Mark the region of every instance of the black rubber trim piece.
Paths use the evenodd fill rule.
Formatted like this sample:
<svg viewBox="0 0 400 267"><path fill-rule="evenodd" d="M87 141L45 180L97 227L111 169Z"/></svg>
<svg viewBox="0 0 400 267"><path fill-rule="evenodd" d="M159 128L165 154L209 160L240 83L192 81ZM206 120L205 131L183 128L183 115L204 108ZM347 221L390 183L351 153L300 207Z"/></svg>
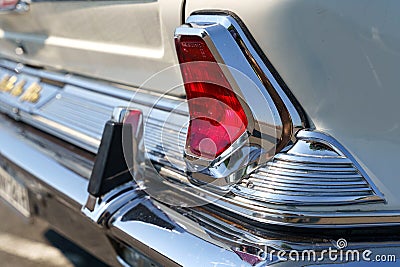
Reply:
<svg viewBox="0 0 400 267"><path fill-rule="evenodd" d="M123 138L124 134L131 134L131 129L130 125L108 121L105 126L103 133L102 139L89 183L88 192L95 197L99 197L110 191L116 187L125 183L133 179L130 172L131 167L128 167L127 162L134 162L125 158L126 156L131 157L130 153L124 153ZM126 138L125 142L131 138ZM133 146L125 146L129 148Z"/></svg>

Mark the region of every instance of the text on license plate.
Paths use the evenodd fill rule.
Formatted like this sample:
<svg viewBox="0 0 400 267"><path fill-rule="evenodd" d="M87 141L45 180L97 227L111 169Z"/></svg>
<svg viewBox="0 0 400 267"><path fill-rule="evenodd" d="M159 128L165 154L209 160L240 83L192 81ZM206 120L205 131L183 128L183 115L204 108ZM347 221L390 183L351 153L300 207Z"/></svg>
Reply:
<svg viewBox="0 0 400 267"><path fill-rule="evenodd" d="M0 197L1 197L10 204L21 213L28 218L30 215L29 200L28 195L28 191L26 187L17 181L3 169L0 166Z"/></svg>

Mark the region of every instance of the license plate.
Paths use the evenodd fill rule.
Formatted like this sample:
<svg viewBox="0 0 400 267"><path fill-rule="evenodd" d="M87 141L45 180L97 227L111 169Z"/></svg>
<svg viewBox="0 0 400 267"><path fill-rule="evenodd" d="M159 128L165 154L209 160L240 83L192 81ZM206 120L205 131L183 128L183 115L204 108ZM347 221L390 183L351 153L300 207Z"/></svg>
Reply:
<svg viewBox="0 0 400 267"><path fill-rule="evenodd" d="M0 167L0 197L2 198L12 206L24 216L29 217L30 215L30 208L27 188L22 184L16 180L9 174L5 170Z"/></svg>

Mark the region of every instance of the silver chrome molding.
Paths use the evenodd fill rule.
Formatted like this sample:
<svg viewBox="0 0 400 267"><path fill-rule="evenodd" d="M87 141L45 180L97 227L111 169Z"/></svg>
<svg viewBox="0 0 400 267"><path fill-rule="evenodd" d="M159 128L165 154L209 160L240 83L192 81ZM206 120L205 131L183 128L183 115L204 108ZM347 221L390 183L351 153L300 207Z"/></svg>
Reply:
<svg viewBox="0 0 400 267"><path fill-rule="evenodd" d="M114 108L121 106L127 107L132 106L143 111L145 118L150 112L157 113L158 118L151 119L145 124L151 126L157 125L157 119L161 120L169 115L172 110L182 120L187 120L187 111L180 98L169 96L162 97L162 95L136 88L109 84L91 80L69 74L65 74L32 68L6 60L0 60L0 80L6 76L16 76L17 82L26 81L25 90L34 82L41 87L40 98L36 103L20 102L20 96L14 96L9 93L0 91L0 111L58 137L93 153L97 153L105 123L111 118ZM148 148L157 151L157 144L149 143Z"/></svg>
<svg viewBox="0 0 400 267"><path fill-rule="evenodd" d="M293 141L295 133L306 126L305 116L299 112L258 54L237 21L230 16L218 15L192 15L187 19L187 23L176 29L175 38L182 36L196 36L203 39L217 61L239 99L249 121L246 133L232 144L230 148L217 158L212 160L197 157L185 150L185 157L189 174L196 183L205 184L225 190L231 185L237 183L248 170L249 166L259 165L267 161L273 156L275 151L279 152Z"/></svg>
<svg viewBox="0 0 400 267"><path fill-rule="evenodd" d="M85 203L87 193L86 191L88 183L87 178L80 176L78 171L72 170L58 161L69 161L65 157L57 160L57 156L49 153L44 153L45 147L35 140L31 140L29 136L4 117L4 115L0 115L0 159L4 158L13 163L37 179L39 183L51 188L61 196L70 198L75 206L82 205ZM68 177L68 179L59 179L59 177Z"/></svg>
<svg viewBox="0 0 400 267"><path fill-rule="evenodd" d="M244 223L239 225L212 215L201 209L190 211L186 209L175 210L149 198L139 196L137 199L129 203L113 214L108 224L110 236L140 251L146 251L153 259L157 259L162 262L169 258L172 262L164 265L193 266L207 266L219 263L231 266L272 266L288 259L279 259L275 256L266 257L265 253L269 252L271 249L277 251L281 250L286 251L295 250L300 251L313 249L317 253L330 247L335 249L336 239L325 237L330 235L325 233L320 236L299 235L298 231L290 234L266 230L259 231L249 227ZM399 241L380 242L351 241L346 249L373 249L393 247L393 252L400 255ZM199 252L203 253L201 257L196 256ZM243 253L247 256L242 258ZM303 262L306 266L307 260ZM159 258L159 254L164 256ZM335 264L340 263L336 260Z"/></svg>
<svg viewBox="0 0 400 267"><path fill-rule="evenodd" d="M86 206L88 205L82 207L82 212L95 223L101 225L105 224L109 218L109 216L117 211L122 207L131 201L137 198L137 194L132 194L132 191L136 190L137 186L133 183L128 183L121 186L111 191L101 198L95 200L95 204L93 210L89 210Z"/></svg>
<svg viewBox="0 0 400 267"><path fill-rule="evenodd" d="M350 228L381 226L383 225L388 226L400 225L400 212L393 210L379 211L380 205L384 205L380 199L376 198L373 200L379 200L372 206L365 207L362 211L359 207L352 209L350 205L343 205L343 211L338 206L335 210L330 203L318 206L318 210L308 208L311 206L279 205L269 202L256 201L247 197L243 197L237 194L227 194L222 196L205 188L190 184L187 176L169 169L163 171L161 168L160 175L167 179L175 194L188 195L192 202L205 202L210 203L207 208L212 215L213 211L215 205L225 211L226 221L230 218L243 217L256 223L289 226L303 228L328 228L332 227L339 228ZM353 205L358 202L349 203Z"/></svg>
<svg viewBox="0 0 400 267"><path fill-rule="evenodd" d="M349 204L361 202L384 201L383 197L366 173L346 149L332 137L320 132L302 130L297 133L297 142L286 152L279 153L265 166L258 169L242 180L240 184L234 187L233 192L240 196L262 202L289 205L336 205Z"/></svg>

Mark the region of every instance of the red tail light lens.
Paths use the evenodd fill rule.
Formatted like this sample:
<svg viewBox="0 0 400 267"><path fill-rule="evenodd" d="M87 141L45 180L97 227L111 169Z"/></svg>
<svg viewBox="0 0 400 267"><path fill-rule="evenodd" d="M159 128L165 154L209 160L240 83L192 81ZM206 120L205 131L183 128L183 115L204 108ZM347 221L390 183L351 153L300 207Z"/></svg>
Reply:
<svg viewBox="0 0 400 267"><path fill-rule="evenodd" d="M195 155L210 159L214 159L222 153L246 131L248 121L245 113L239 101L220 67L203 39L197 36L179 36L176 40L176 47L186 91L189 107L190 121L186 143L187 148Z"/></svg>

